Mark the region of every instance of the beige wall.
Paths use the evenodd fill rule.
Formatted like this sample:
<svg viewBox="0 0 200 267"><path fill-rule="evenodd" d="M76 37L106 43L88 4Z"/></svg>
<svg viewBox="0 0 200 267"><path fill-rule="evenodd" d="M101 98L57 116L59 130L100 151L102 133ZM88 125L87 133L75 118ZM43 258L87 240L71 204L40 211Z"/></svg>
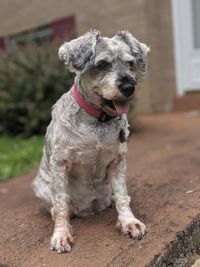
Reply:
<svg viewBox="0 0 200 267"><path fill-rule="evenodd" d="M151 100L151 109L153 112L168 111L172 110L173 101L176 94L175 83L175 71L173 49L172 19L171 14L171 5L169 0L162 1L158 0L152 0L150 1L146 0L146 19L147 35L146 40L150 43L152 50L150 57L149 64L150 71L149 72L149 77Z"/></svg>
<svg viewBox="0 0 200 267"><path fill-rule="evenodd" d="M0 36L6 35L19 32L51 22L56 19L70 15L75 15L77 24L77 34L79 35L92 28L99 29L103 35L111 36L121 29L127 29L134 34L135 37L151 46L151 53L149 57L149 69L148 73L139 86L137 94L136 108L138 112L146 113L149 112L155 112L170 111L172 107L173 101L175 94L175 80L172 38L172 26L170 0L160 1L162 0L139 0L135 1L125 0L72 0L47 0L43 1L39 0L30 1L24 0L1 0L0 13L1 22L0 25Z"/></svg>

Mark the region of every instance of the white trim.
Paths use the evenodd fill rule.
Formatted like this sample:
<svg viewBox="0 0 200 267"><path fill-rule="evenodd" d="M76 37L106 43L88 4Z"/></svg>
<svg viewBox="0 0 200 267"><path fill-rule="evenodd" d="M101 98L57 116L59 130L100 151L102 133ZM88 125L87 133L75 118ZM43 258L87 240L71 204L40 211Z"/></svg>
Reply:
<svg viewBox="0 0 200 267"><path fill-rule="evenodd" d="M174 56L175 64L176 78L177 94L180 96L184 94L186 90L199 90L200 86L200 78L198 74L200 70L200 49L194 49L194 32L192 22L192 1L188 0L171 0L172 14L173 25L174 47Z"/></svg>
<svg viewBox="0 0 200 267"><path fill-rule="evenodd" d="M175 66L176 82L177 94L179 95L183 95L184 91L183 90L183 86L181 82L181 70L179 66L181 65L181 58L179 54L179 38L178 23L177 10L177 1L173 0L171 0L172 14L173 35L174 51L174 60Z"/></svg>
<svg viewBox="0 0 200 267"><path fill-rule="evenodd" d="M184 49L183 46L185 42L183 41L184 39L184 30L181 30L182 26L181 24L182 20L182 14L184 14L185 13L180 11L181 7L183 7L186 1L182 0L182 5L180 5L180 1L178 0L171 0L172 12L173 27L174 45L174 51L175 51L174 55L175 63L176 77L177 93L179 96L183 95L185 91L184 92L185 78L184 73L187 75L186 71L184 71L184 64L186 64L186 58L181 55L185 54L183 52ZM183 18L188 22L190 18L187 17Z"/></svg>

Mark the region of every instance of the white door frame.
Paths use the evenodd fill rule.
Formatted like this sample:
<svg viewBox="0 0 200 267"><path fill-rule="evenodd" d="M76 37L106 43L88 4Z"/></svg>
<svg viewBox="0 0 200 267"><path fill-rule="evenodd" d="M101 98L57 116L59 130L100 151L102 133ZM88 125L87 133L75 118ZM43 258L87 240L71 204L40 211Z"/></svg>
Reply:
<svg viewBox="0 0 200 267"><path fill-rule="evenodd" d="M175 49L174 53L176 70L176 74L177 94L181 96L188 90L200 90L200 49L194 49L194 38L193 34L194 34L192 18L192 0L171 0L172 12L173 23L174 43L174 47Z"/></svg>

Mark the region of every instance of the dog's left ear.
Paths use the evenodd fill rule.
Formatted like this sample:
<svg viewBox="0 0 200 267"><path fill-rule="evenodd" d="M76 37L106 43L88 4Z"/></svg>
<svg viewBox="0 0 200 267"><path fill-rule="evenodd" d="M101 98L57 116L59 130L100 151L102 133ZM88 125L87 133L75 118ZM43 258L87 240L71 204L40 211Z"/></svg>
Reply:
<svg viewBox="0 0 200 267"><path fill-rule="evenodd" d="M89 65L90 67L93 62L95 57L95 51L96 45L98 41L100 38L100 32L99 32L95 30L91 30L93 31L88 32L84 35L80 37L69 42L65 42L59 49L59 50L58 54L60 59L64 61L66 66L73 72L81 72L84 70L88 69Z"/></svg>
<svg viewBox="0 0 200 267"><path fill-rule="evenodd" d="M145 44L144 43L140 43L132 34L127 31L121 31L117 33L117 38L126 43L130 48L132 55L135 57L141 72L143 73L145 72L147 68L146 59L147 54L150 52L150 48Z"/></svg>

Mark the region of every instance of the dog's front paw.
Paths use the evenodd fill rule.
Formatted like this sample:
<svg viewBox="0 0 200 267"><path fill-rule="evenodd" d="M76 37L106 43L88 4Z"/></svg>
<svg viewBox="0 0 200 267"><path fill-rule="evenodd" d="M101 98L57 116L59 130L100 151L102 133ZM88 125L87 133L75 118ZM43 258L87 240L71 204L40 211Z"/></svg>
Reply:
<svg viewBox="0 0 200 267"><path fill-rule="evenodd" d="M70 252L73 244L74 240L72 233L73 232L68 229L64 229L66 230L59 230L55 231L51 239L51 247L50 245L51 250L57 251L59 253Z"/></svg>
<svg viewBox="0 0 200 267"><path fill-rule="evenodd" d="M139 240L141 240L147 232L146 226L140 221L139 220L135 218L130 218L132 219L119 219L117 223L117 227L120 229L123 234L128 235L132 238Z"/></svg>

